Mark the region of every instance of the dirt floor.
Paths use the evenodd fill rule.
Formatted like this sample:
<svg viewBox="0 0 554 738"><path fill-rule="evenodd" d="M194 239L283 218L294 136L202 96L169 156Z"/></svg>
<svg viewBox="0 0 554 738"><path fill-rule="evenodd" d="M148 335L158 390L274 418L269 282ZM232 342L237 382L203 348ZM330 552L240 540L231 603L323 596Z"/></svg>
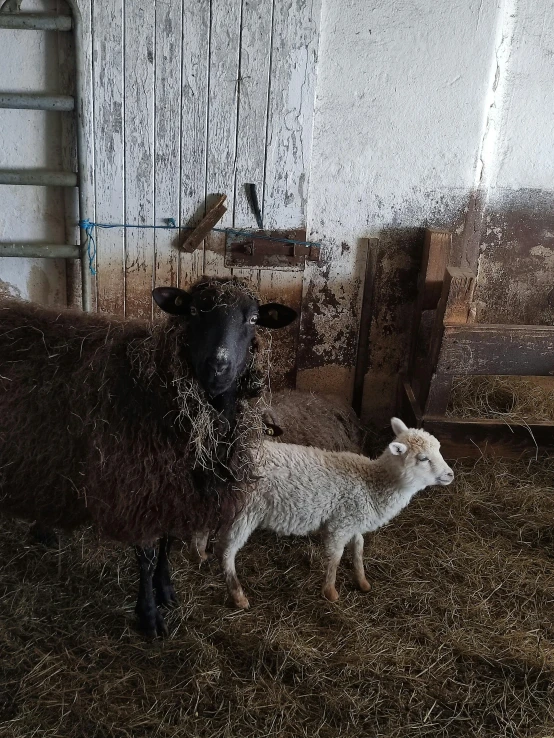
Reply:
<svg viewBox="0 0 554 738"><path fill-rule="evenodd" d="M2 521L0 535L0 737L7 738L58 736L65 738L195 736L225 738L373 736L403 738L411 736L542 738L554 735L554 462L495 464L483 460L471 467L457 467L458 480L451 487L426 490L387 528L367 537L366 566L373 589L367 596L356 591L350 581L347 559L339 572L340 600L333 605L320 598L322 563L318 539L282 539L258 533L238 557L238 568L253 609L240 613L228 607L224 585L214 561L198 569L178 550L173 557L181 607L167 617L172 636L164 642L144 643L132 628L136 575L132 553L110 546L99 547L90 532L63 537L60 550L47 550L29 540L25 523Z"/></svg>

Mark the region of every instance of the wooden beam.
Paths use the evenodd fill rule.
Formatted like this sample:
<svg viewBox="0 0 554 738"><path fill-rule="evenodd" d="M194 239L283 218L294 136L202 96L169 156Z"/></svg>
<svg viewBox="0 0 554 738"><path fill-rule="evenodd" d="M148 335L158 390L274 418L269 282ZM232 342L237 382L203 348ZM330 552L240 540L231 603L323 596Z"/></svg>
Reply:
<svg viewBox="0 0 554 738"><path fill-rule="evenodd" d="M437 374L460 375L503 375L526 376L549 376L554 374L554 326L541 326L478 324L457 325L445 324L442 342L436 370Z"/></svg>
<svg viewBox="0 0 554 738"><path fill-rule="evenodd" d="M429 228L425 230L425 235L418 293L422 299L421 310L429 310L436 309L442 292L442 284L450 256L452 237L449 231Z"/></svg>
<svg viewBox="0 0 554 738"><path fill-rule="evenodd" d="M359 417L361 413L365 376L368 369L370 346L370 334L373 311L373 304L375 280L379 255L379 238L366 239L367 245L366 264L358 338L358 344L355 369L352 407Z"/></svg>
<svg viewBox="0 0 554 738"><path fill-rule="evenodd" d="M224 204L227 195L221 195L197 226L189 233L180 247L183 252L192 253L202 242L223 216L227 210Z"/></svg>
<svg viewBox="0 0 554 738"><path fill-rule="evenodd" d="M419 362L416 358L418 342L422 340L421 324L423 311L436 309L441 295L442 284L451 248L451 236L449 232L432 229L426 229L418 281L416 301L413 312L411 338L408 362L408 372L411 377L420 374Z"/></svg>
<svg viewBox="0 0 554 738"><path fill-rule="evenodd" d="M554 422L533 422L528 425L517 424L508 424L500 420L475 418L463 419L425 415L423 419L423 428L436 436L441 443L441 452L446 459L477 458L484 456L493 456L503 458L519 458L523 456L534 456L554 451Z"/></svg>
<svg viewBox="0 0 554 738"><path fill-rule="evenodd" d="M474 273L469 270L455 267L448 267L446 271L445 278L449 283L449 289L446 298L446 302L443 317L443 322L465 324L468 320L476 282L476 277Z"/></svg>

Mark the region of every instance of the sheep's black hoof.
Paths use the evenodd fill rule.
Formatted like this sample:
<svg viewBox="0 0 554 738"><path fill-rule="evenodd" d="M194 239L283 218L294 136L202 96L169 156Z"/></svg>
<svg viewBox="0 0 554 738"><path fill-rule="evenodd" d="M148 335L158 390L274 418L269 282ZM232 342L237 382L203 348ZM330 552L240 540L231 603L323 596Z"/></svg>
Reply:
<svg viewBox="0 0 554 738"><path fill-rule="evenodd" d="M158 606L167 608L168 609L175 609L179 604L173 584L163 584L165 585L156 586L155 593L155 599Z"/></svg>
<svg viewBox="0 0 554 738"><path fill-rule="evenodd" d="M157 608L153 610L140 611L139 608L135 610L138 622L138 629L147 641L153 640L158 637L167 637L169 633L162 614Z"/></svg>
<svg viewBox="0 0 554 738"><path fill-rule="evenodd" d="M35 541L48 548L58 548L59 544L59 538L57 534L53 529L43 526L37 522L35 522L30 526L29 533L30 537Z"/></svg>

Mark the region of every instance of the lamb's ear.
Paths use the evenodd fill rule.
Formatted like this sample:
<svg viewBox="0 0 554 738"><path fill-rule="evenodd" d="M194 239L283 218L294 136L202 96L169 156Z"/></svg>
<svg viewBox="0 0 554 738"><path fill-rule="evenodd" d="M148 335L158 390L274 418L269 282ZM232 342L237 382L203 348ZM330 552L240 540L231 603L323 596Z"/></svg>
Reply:
<svg viewBox="0 0 554 738"><path fill-rule="evenodd" d="M285 327L294 321L297 316L297 312L293 309L279 303L268 303L259 307L257 324L262 327L276 329Z"/></svg>
<svg viewBox="0 0 554 738"><path fill-rule="evenodd" d="M188 314L190 305L191 297L189 293L180 289L172 287L158 287L153 290L152 295L156 303L163 311L172 315L184 315Z"/></svg>
<svg viewBox="0 0 554 738"><path fill-rule="evenodd" d="M404 455L407 451L407 446L401 442L395 441L389 444L389 449L393 455Z"/></svg>
<svg viewBox="0 0 554 738"><path fill-rule="evenodd" d="M403 421L398 418L394 417L391 420L391 427L395 435L395 436L399 436L401 433L405 433L409 430Z"/></svg>

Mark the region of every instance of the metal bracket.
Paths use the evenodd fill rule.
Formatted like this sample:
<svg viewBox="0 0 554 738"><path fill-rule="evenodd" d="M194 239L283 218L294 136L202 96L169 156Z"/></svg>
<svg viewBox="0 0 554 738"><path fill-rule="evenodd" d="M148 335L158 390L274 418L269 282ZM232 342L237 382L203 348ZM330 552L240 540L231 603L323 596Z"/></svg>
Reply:
<svg viewBox="0 0 554 738"><path fill-rule="evenodd" d="M320 246L293 243L292 241L306 241L306 231L298 229L291 231L253 231L250 238L242 234L228 233L226 238L225 259L225 267L232 268L270 269L300 271L304 270L306 261L319 261L320 255Z"/></svg>

